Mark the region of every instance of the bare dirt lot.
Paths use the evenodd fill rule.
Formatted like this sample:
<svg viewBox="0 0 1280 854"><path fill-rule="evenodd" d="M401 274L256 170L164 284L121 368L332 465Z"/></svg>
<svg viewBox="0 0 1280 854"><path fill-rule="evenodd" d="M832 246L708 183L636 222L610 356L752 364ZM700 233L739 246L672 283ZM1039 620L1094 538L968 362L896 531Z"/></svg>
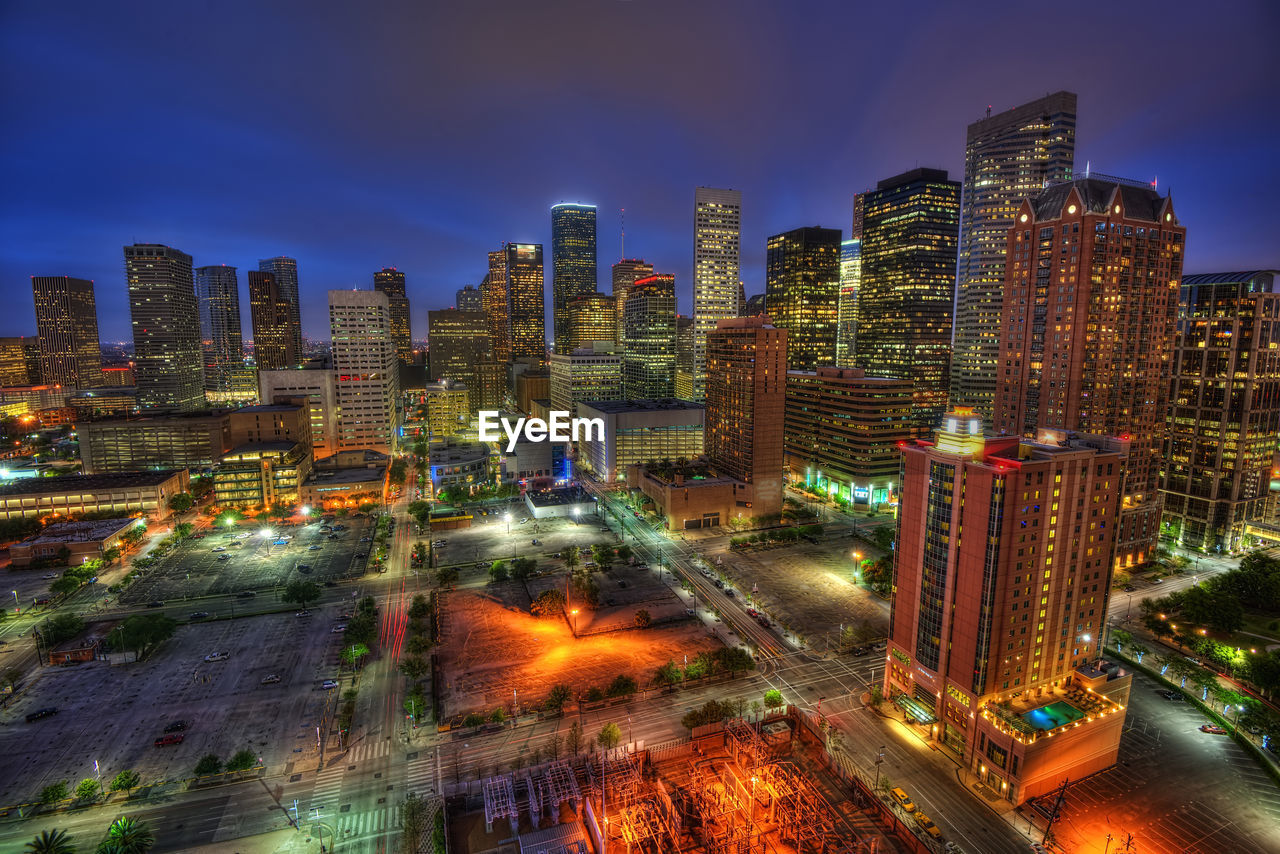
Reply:
<svg viewBox="0 0 1280 854"><path fill-rule="evenodd" d="M311 617L295 617L293 613L187 625L142 662L113 666L101 661L72 666L42 668L35 684L0 717L0 805L30 801L44 786L64 779L71 786L94 774L94 760L98 760L106 784L121 770L135 769L145 782L190 777L199 757L214 752L224 761L241 748L252 749L269 768L288 771L300 760L315 759L316 730L327 703L336 701L335 692L320 689L321 680L338 676L337 657L342 635L330 632L340 605L314 609ZM153 743L177 719L188 722L182 743L158 748ZM58 707L58 714L28 724L26 714L45 707ZM205 655L227 652L227 660L206 662ZM260 684L268 674L281 677L278 683Z"/></svg>
<svg viewBox="0 0 1280 854"><path fill-rule="evenodd" d="M531 557L543 562L553 553L562 552L575 545L585 552L595 543L615 545L618 539L611 532L599 530L604 526L597 516L584 516L576 523L568 518L531 519L524 504L512 504L509 511L493 512L487 516L475 515L471 528L440 531L433 536L445 541L445 546L437 550L437 562L439 566L512 559L516 557ZM506 512L512 515L509 535L505 516ZM425 531L421 539L428 539Z"/></svg>
<svg viewBox="0 0 1280 854"><path fill-rule="evenodd" d="M887 634L889 603L853 583L852 549L860 547L860 543L843 539L830 543L804 543L748 553L732 552L723 555L723 562L713 568L722 576L730 580L743 595L751 594L754 584L758 589L753 600L757 606L813 643L822 644L821 638L829 632L834 640L842 625L867 623L877 637Z"/></svg>
<svg viewBox="0 0 1280 854"><path fill-rule="evenodd" d="M577 693L593 687L605 688L617 674L631 674L642 686L648 683L657 667L670 660L720 648L719 642L708 636L705 628L691 620L575 638L564 617L539 618L529 615L529 596L521 583L511 581L476 590L458 590L444 595L444 635L439 650L443 667L443 716L510 706L513 690L518 692L522 707L542 700L552 686L563 682ZM623 612L634 616L635 605L627 604L595 618L614 620ZM644 594L646 586L627 586L623 591ZM538 579L548 587L557 585L555 577ZM591 620L585 610L577 618ZM579 623L580 631L590 623Z"/></svg>

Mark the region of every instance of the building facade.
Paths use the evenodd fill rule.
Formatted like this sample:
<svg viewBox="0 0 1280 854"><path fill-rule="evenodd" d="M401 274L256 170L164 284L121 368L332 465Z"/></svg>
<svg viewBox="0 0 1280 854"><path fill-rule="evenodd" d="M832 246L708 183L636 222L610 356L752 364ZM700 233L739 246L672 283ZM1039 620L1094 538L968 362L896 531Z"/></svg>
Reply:
<svg viewBox="0 0 1280 854"><path fill-rule="evenodd" d="M1 337L0 342L0 387L16 387L30 384L27 366L25 341L24 337Z"/></svg>
<svg viewBox="0 0 1280 854"><path fill-rule="evenodd" d="M1062 431L1042 431L1035 443L1015 437L985 438L980 415L961 407L948 414L934 442L913 441L902 450L902 489L884 693L923 736L950 754L998 794L1015 804L1115 764L1131 675L1113 681L1092 667L1101 652L1123 475L1123 443L1096 437L1073 437Z"/></svg>
<svg viewBox="0 0 1280 854"><path fill-rule="evenodd" d="M610 483L625 480L628 467L663 461L692 460L704 453L704 406L687 401L674 399L656 400L618 400L598 399L581 403L578 408L578 417L602 419L605 425L604 441L579 441L576 448L579 465L592 473L599 482Z"/></svg>
<svg viewBox="0 0 1280 854"><path fill-rule="evenodd" d="M914 420L921 436L939 425L947 404L960 196L960 183L948 180L945 170L918 169L884 180L865 194L860 281L856 312L858 338L855 362L870 375L913 380Z"/></svg>
<svg viewBox="0 0 1280 854"><path fill-rule="evenodd" d="M313 457L320 460L336 453L338 449L338 406L334 371L326 369L305 369L301 370L260 371L258 375L259 398L263 404L277 403L292 399L305 399L308 403L310 431Z"/></svg>
<svg viewBox="0 0 1280 854"><path fill-rule="evenodd" d="M554 352L566 354L582 344L573 341L569 305L576 299L595 293L597 289L597 254L596 235L597 215L596 206L574 203L563 203L551 207L553 283L552 281Z"/></svg>
<svg viewBox="0 0 1280 854"><path fill-rule="evenodd" d="M836 364L836 348L839 312L842 234L839 229L806 227L771 236L767 242L765 308L774 325L787 331L788 353L788 368L807 371Z"/></svg>
<svg viewBox="0 0 1280 854"><path fill-rule="evenodd" d="M433 381L450 380L461 382L469 389L471 412L481 409L478 378L479 365L493 358L488 333L488 318L484 313L456 310L428 311L428 378Z"/></svg>
<svg viewBox="0 0 1280 854"><path fill-rule="evenodd" d="M260 371L283 371L297 368L301 360L301 352L295 349L298 339L292 327L293 308L273 273L261 271L249 271L248 276L248 288L251 311L255 363Z"/></svg>
<svg viewBox="0 0 1280 854"><path fill-rule="evenodd" d="M330 324L336 399L339 408L337 450L367 449L389 454L393 452L399 420L400 393L395 345L390 335L390 309L387 295L377 291L329 291Z"/></svg>
<svg viewBox="0 0 1280 854"><path fill-rule="evenodd" d="M857 334L856 311L858 288L861 272L861 237L848 239L841 243L840 278L840 287L837 317L836 365L842 367L851 367L854 361Z"/></svg>
<svg viewBox="0 0 1280 854"><path fill-rule="evenodd" d="M475 312L484 312L484 303L481 291L473 285L467 285L456 292L454 308L460 311Z"/></svg>
<svg viewBox="0 0 1280 854"><path fill-rule="evenodd" d="M189 469L198 472L212 468L233 445L226 411L210 412L159 414L137 418L90 421L77 425L83 469L87 474L120 473L160 469Z"/></svg>
<svg viewBox="0 0 1280 854"><path fill-rule="evenodd" d="M615 344L617 332L617 311L612 296L598 293L591 293L570 300L565 309L567 320L566 349L555 351L569 353L580 348L592 346L599 342L606 342L611 345Z"/></svg>
<svg viewBox="0 0 1280 854"><path fill-rule="evenodd" d="M706 359L706 338L720 320L738 316L741 309L739 302L740 284L741 192L733 190L698 187L695 191L694 230L694 270L693 293L694 347L693 399L700 402L705 399Z"/></svg>
<svg viewBox="0 0 1280 854"><path fill-rule="evenodd" d="M1182 278L1161 488L1164 494L1163 529L1179 546L1209 553L1233 552L1248 544L1244 531L1250 522L1271 523L1277 498L1270 488L1272 464L1280 435L1280 299L1275 270L1192 275Z"/></svg>
<svg viewBox="0 0 1280 854"><path fill-rule="evenodd" d="M675 369L677 337L675 276L663 274L637 280L628 292L625 310L622 363L622 396L631 399L652 399L675 397Z"/></svg>
<svg viewBox="0 0 1280 854"><path fill-rule="evenodd" d="M76 389L95 388L102 384L101 353L93 281L66 276L33 277L32 283L40 356L42 383Z"/></svg>
<svg viewBox="0 0 1280 854"><path fill-rule="evenodd" d="M111 512L124 516L142 514L157 520L168 518L172 513L168 506L170 498L189 490L188 471L182 469L116 474L92 474L47 478L28 478L0 485L0 520L40 517L51 513L64 516Z"/></svg>
<svg viewBox="0 0 1280 854"><path fill-rule="evenodd" d="M407 296L405 274L394 268L384 268L374 274L374 289L387 295L391 319L391 334L396 350L397 357L402 364L413 364L413 352L410 313L410 302Z"/></svg>
<svg viewBox="0 0 1280 854"><path fill-rule="evenodd" d="M140 408L145 411L195 411L205 406L199 314L193 279L192 258L184 252L158 244L136 244L124 248L134 346L134 367Z"/></svg>
<svg viewBox="0 0 1280 854"><path fill-rule="evenodd" d="M244 355L237 269L227 265L214 265L195 268L195 279L199 308L204 370L204 388L207 398L220 400L233 391L237 370L244 368Z"/></svg>
<svg viewBox="0 0 1280 854"><path fill-rule="evenodd" d="M269 273L274 277L282 299L286 306L283 323L290 343L291 351L301 359L304 351L301 329L300 300L300 292L297 261L284 255L259 261L259 271Z"/></svg>
<svg viewBox="0 0 1280 854"><path fill-rule="evenodd" d="M1158 537L1162 505L1160 482L1185 235L1169 200L1144 183L1094 176L1052 186L1032 200L1025 200L1007 237L1001 347L994 423L998 432L1032 436L1039 427L1050 427L1101 435L1129 437L1130 445L1116 553L1121 563L1143 563L1152 553Z"/></svg>
<svg viewBox="0 0 1280 854"><path fill-rule="evenodd" d="M621 353L626 298L631 288L637 280L654 275L653 265L647 263L642 259L629 259L623 258L611 267L612 291L617 319L615 341Z"/></svg>
<svg viewBox="0 0 1280 854"><path fill-rule="evenodd" d="M491 482L491 450L487 443L475 441L461 441L450 439L431 443L428 451L430 488L433 496L445 489L465 495Z"/></svg>
<svg viewBox="0 0 1280 854"><path fill-rule="evenodd" d="M1047 184L1072 180L1073 171L1077 95L1061 91L1001 113L974 122L967 128L953 354L950 384L952 405L973 407L988 424L992 422L1000 344L1000 323L1005 272L1006 237L1024 198L1036 196Z"/></svg>
<svg viewBox="0 0 1280 854"><path fill-rule="evenodd" d="M623 397L622 358L615 353L612 345L604 344L596 347L584 347L565 354L552 354L549 366L549 397L553 409L570 412L576 414L584 401L612 401Z"/></svg>
<svg viewBox="0 0 1280 854"><path fill-rule="evenodd" d="M505 262L510 350L510 359L528 358L537 360L538 364L545 364L546 355L544 277L542 244L507 244Z"/></svg>
<svg viewBox="0 0 1280 854"><path fill-rule="evenodd" d="M810 489L851 505L874 506L895 501L898 490L899 445L913 437L912 408L912 383L908 380L868 377L863 370L850 368L820 367L815 371L787 371L785 426L785 453L789 479Z"/></svg>

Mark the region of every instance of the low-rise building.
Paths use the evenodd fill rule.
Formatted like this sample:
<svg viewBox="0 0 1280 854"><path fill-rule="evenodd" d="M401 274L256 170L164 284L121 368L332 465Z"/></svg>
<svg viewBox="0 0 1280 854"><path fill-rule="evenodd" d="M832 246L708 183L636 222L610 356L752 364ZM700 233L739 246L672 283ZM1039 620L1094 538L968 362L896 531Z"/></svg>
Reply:
<svg viewBox="0 0 1280 854"><path fill-rule="evenodd" d="M308 505L329 508L354 506L365 500L381 501L385 500L390 459L388 455L369 450L341 451L315 463L301 491L301 502Z"/></svg>
<svg viewBox="0 0 1280 854"><path fill-rule="evenodd" d="M311 471L312 463L309 447L302 442L276 441L252 442L238 446L224 456L215 474L214 487L216 504L228 507L241 508L267 507L275 503L294 504L301 501L302 487Z"/></svg>
<svg viewBox="0 0 1280 854"><path fill-rule="evenodd" d="M82 422L102 418L121 418L135 414L139 411L136 396L136 387L105 387L78 391L68 399L68 403L75 411L76 422Z"/></svg>
<svg viewBox="0 0 1280 854"><path fill-rule="evenodd" d="M733 519L748 519L754 516L751 510L755 495L754 485L726 476L696 474L690 475L632 464L627 471L627 486L638 490L654 501L669 530L691 530L721 526Z"/></svg>
<svg viewBox="0 0 1280 854"><path fill-rule="evenodd" d="M172 514L167 504L173 496L188 491L189 478L187 469L103 474L69 475L59 477L26 479L0 485L0 519L31 518L48 514L75 515L110 511L122 515L143 514L153 519L163 519Z"/></svg>
<svg viewBox="0 0 1280 854"><path fill-rule="evenodd" d="M606 483L624 480L628 466L664 460L690 460L703 455L704 424L705 412L703 405L679 399L653 400L592 400L579 404L578 418L600 418L605 424L603 441L581 440L577 443L578 465L589 471L599 480Z"/></svg>
<svg viewBox="0 0 1280 854"><path fill-rule="evenodd" d="M88 627L77 636L58 645L49 650L48 666L77 664L105 658L108 638L121 621L95 623Z"/></svg>
<svg viewBox="0 0 1280 854"><path fill-rule="evenodd" d="M146 470L184 468L198 471L212 468L233 445L227 411L212 411L153 416L140 418L82 422L77 425L84 471L89 474L134 472Z"/></svg>
<svg viewBox="0 0 1280 854"><path fill-rule="evenodd" d="M136 518L118 517L109 519L55 523L49 524L37 534L9 547L11 565L16 568L26 568L36 561L48 561L66 553L65 565L74 566L90 560L102 558L106 550L120 545L122 535L139 522Z"/></svg>
<svg viewBox="0 0 1280 854"><path fill-rule="evenodd" d="M433 495L445 490L469 492L490 482L490 463L491 449L487 443L447 439L442 441L432 442L429 448L429 467L430 487Z"/></svg>
<svg viewBox="0 0 1280 854"><path fill-rule="evenodd" d="M590 494L580 487L566 488L525 492L524 499L527 508L534 519L574 517L575 519L596 513L596 501Z"/></svg>

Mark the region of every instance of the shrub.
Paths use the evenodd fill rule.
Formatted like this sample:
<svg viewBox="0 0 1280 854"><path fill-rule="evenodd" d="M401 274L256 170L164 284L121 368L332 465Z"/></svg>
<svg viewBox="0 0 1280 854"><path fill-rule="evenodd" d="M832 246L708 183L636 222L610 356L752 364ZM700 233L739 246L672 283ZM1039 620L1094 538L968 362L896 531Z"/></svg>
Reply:
<svg viewBox="0 0 1280 854"><path fill-rule="evenodd" d="M222 769L222 764L220 759L214 754L210 753L202 757L197 763L194 770L195 776L205 776L219 773Z"/></svg>

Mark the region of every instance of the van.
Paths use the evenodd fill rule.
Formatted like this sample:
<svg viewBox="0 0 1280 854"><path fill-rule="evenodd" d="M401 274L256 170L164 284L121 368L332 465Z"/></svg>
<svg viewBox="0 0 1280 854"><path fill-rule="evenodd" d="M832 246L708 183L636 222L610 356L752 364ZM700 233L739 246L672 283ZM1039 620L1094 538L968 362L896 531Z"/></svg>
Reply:
<svg viewBox="0 0 1280 854"><path fill-rule="evenodd" d="M889 791L891 796L907 813L915 811L916 807L902 788L894 788Z"/></svg>

